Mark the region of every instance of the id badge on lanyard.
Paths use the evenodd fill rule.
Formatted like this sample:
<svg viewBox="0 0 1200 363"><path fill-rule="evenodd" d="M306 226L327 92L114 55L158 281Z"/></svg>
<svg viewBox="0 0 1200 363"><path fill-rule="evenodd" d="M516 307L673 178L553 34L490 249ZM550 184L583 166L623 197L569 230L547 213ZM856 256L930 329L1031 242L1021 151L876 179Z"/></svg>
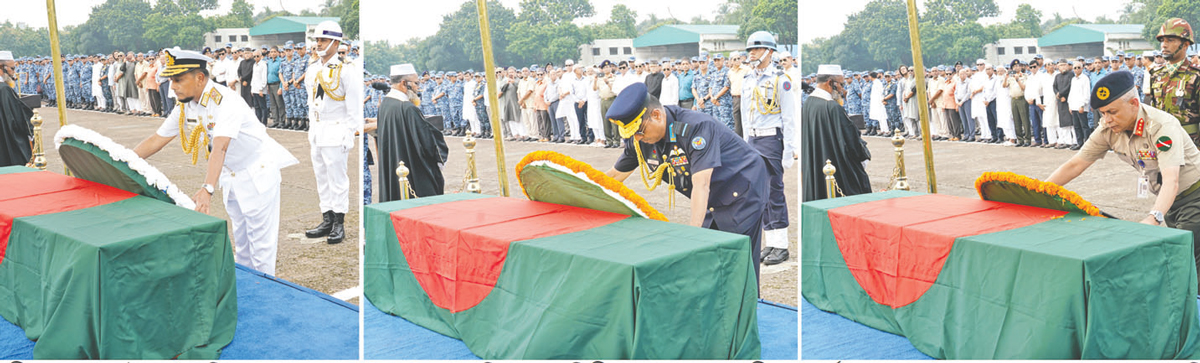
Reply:
<svg viewBox="0 0 1200 363"><path fill-rule="evenodd" d="M1149 192L1150 186L1149 179L1145 171L1145 165L1144 161L1139 159L1137 163L1143 174L1138 178L1136 190L1136 198L1140 199L1144 199L1149 198Z"/></svg>

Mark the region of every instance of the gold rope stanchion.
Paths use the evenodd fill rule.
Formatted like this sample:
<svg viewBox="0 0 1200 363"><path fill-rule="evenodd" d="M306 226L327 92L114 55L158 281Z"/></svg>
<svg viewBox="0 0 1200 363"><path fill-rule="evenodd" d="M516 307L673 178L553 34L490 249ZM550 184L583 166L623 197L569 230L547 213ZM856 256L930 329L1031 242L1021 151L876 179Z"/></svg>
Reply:
<svg viewBox="0 0 1200 363"><path fill-rule="evenodd" d="M463 144L466 149L467 172L464 178L465 188L466 192L479 194L481 191L481 187L476 169L475 154L476 139L468 134L463 140Z"/></svg>
<svg viewBox="0 0 1200 363"><path fill-rule="evenodd" d="M400 200L405 200L409 199L410 195L414 193L408 180L407 176L409 175L410 171L405 165L404 161L400 161L395 171L395 172L398 177L399 186L401 195Z"/></svg>
<svg viewBox="0 0 1200 363"><path fill-rule="evenodd" d="M40 114L37 110L33 110L33 115L30 121L33 126L33 147L32 152L33 154L32 163L34 167L45 172L47 164L44 152L42 137L42 130L43 120Z"/></svg>
<svg viewBox="0 0 1200 363"><path fill-rule="evenodd" d="M905 140L899 130L895 130L894 135L891 141L895 149L894 149L896 164L893 171L893 182L889 185L891 190L910 190L910 186L907 180L904 161L904 151L903 147Z"/></svg>
<svg viewBox="0 0 1200 363"><path fill-rule="evenodd" d="M827 159L825 165L822 170L825 175L826 188L827 192L827 198L831 199L836 197L841 194L840 189L837 184L834 174L836 173L836 167L832 166L831 160Z"/></svg>

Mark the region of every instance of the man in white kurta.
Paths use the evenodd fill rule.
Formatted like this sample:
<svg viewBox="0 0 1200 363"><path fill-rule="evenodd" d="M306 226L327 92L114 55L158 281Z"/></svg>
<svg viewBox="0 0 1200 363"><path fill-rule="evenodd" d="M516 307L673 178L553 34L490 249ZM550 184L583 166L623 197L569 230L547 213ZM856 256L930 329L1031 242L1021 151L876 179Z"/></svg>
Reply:
<svg viewBox="0 0 1200 363"><path fill-rule="evenodd" d="M880 125L883 135L890 135L890 128L887 122L886 110L883 104L884 92L883 82L879 79L884 75L872 72L870 84L870 100L869 109L867 110L868 118Z"/></svg>
<svg viewBox="0 0 1200 363"><path fill-rule="evenodd" d="M362 71L352 62L337 54L338 47L342 41L341 27L332 21L324 21L315 28L313 37L317 39L315 57L308 66L304 78L304 83L307 90L310 126L308 136L311 148L311 155L323 219L321 224L306 232L306 237L315 238L328 236L327 243L340 243L344 237L344 217L349 208L350 188L347 166L348 158L363 124L363 100Z"/></svg>
<svg viewBox="0 0 1200 363"><path fill-rule="evenodd" d="M174 138L181 135L181 142L200 153L211 148L203 184L193 197L198 212L207 213L215 184L219 185L226 210L229 215L235 249L235 262L274 276L279 229L281 169L299 162L281 145L270 137L251 109L237 93L210 80L205 65L210 59L196 52L168 50L168 66L162 74L171 78L173 88L184 106L174 108L157 131L134 149L139 156L145 159L155 154ZM189 138L196 132L203 133L197 138Z"/></svg>

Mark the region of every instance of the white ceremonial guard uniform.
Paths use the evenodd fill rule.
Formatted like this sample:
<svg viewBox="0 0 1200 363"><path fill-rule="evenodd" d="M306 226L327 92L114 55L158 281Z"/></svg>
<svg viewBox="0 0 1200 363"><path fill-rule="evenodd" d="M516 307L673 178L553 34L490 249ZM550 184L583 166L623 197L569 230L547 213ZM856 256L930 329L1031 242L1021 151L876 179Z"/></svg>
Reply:
<svg viewBox="0 0 1200 363"><path fill-rule="evenodd" d="M355 64L335 55L322 65L318 57L308 66L304 82L308 92L309 118L311 122L308 136L320 202L321 211L332 211L336 213L347 213L349 204L349 180L347 172L347 164L350 150L354 150L357 132L363 128L363 101L362 72ZM318 87L324 88L318 96Z"/></svg>
<svg viewBox="0 0 1200 363"><path fill-rule="evenodd" d="M219 181L223 202L229 215L235 249L235 262L274 276L275 270L279 230L281 169L299 163L286 149L267 134L265 127L257 119L253 111L237 93L226 87L209 80L201 97L172 110L156 133L164 137L189 137L180 133L180 117L184 118L189 128L200 126L210 139L229 136L230 140Z"/></svg>

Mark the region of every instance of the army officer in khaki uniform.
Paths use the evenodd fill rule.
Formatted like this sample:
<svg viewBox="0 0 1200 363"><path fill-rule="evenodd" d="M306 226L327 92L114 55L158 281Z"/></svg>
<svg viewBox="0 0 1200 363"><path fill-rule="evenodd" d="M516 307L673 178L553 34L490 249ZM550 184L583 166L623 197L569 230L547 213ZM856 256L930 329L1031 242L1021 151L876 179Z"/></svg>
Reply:
<svg viewBox="0 0 1200 363"><path fill-rule="evenodd" d="M1103 116L1097 128L1075 156L1056 170L1046 181L1064 185L1075 178L1110 150L1140 173L1137 192L1139 198L1149 198L1151 193L1156 195L1154 204L1141 223L1165 226L1193 231L1194 247L1200 246L1195 240L1200 234L1200 170L1200 153L1177 118L1163 111L1140 102L1136 94L1134 76L1129 71L1117 71L1099 80L1091 92L1090 105Z"/></svg>

